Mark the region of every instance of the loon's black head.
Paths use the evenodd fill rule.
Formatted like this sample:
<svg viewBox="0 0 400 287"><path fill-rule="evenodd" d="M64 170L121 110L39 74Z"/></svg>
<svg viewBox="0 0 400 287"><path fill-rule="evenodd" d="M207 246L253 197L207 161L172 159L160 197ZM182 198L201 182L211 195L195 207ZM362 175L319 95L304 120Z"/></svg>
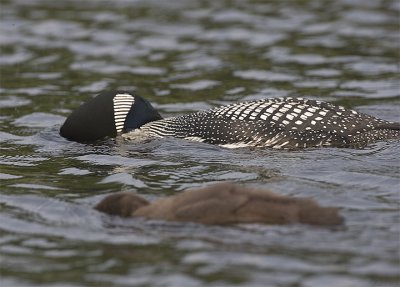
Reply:
<svg viewBox="0 0 400 287"><path fill-rule="evenodd" d="M124 132L135 129L149 122L162 119L158 112L154 109L148 101L130 92L120 91L112 91L108 92L103 92L94 98L88 101L83 104L69 115L60 130L60 135L70 140L78 142L89 142L99 140L108 137L114 137L120 132Z"/></svg>

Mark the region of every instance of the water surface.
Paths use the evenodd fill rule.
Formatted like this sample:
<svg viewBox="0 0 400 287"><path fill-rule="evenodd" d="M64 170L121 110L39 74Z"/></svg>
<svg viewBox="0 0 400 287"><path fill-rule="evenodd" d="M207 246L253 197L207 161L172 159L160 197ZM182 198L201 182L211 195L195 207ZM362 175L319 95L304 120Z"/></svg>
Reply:
<svg viewBox="0 0 400 287"><path fill-rule="evenodd" d="M85 100L106 89L134 90L151 101L163 116L172 116L239 101L285 96L300 96L329 101L386 119L400 121L398 18L400 10L399 1L357 0L287 1L96 1L2 0L0 6L1 19L0 138L1 146L0 245L2 286L332 286L397 286L400 280L399 141L376 143L362 150L325 148L293 151L247 148L231 150L205 144L173 139L157 139L138 146L113 138L90 146L69 142L58 135L58 130L67 115ZM151 200L174 194L187 188L198 187L221 181L236 181L252 186L269 188L286 195L316 198L323 205L337 206L346 220L345 228L323 229L303 225L283 226L267 226L255 224L225 226L208 226L115 218L98 213L91 208L105 195L122 190L131 190Z"/></svg>

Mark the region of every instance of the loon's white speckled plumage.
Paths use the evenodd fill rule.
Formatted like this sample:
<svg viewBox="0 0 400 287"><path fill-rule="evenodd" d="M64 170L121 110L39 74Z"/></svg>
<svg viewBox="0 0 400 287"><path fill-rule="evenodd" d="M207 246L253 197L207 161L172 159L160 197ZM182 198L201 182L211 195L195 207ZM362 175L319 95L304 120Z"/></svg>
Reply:
<svg viewBox="0 0 400 287"><path fill-rule="evenodd" d="M339 106L324 102L299 98L275 98L249 102L237 103L191 114L154 121L141 126L140 130L156 137L175 137L221 145L227 147L258 146L278 148L300 148L316 146L335 146L339 147L356 146L361 146L374 141L398 136L400 131L384 127L395 123L389 122ZM132 135L128 133L123 136L129 139Z"/></svg>

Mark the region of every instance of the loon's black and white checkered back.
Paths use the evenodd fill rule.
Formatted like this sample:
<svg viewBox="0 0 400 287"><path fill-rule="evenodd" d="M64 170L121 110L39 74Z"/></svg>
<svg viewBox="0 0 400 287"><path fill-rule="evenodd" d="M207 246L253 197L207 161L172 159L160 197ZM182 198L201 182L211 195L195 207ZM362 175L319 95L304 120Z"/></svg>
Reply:
<svg viewBox="0 0 400 287"><path fill-rule="evenodd" d="M156 136L168 136L182 138L221 145L229 147L252 146L261 146L279 148L289 148L319 146L335 146L339 147L356 146L361 146L377 140L396 137L400 137L400 124L386 121L339 106L324 102L299 98L276 98L233 104L220 107L207 111L151 122L141 127L141 130Z"/></svg>

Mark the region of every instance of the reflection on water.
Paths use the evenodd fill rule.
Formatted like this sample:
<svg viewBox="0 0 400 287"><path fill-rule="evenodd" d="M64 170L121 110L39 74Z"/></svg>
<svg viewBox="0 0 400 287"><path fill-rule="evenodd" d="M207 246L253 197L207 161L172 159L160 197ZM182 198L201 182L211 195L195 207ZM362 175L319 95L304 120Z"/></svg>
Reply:
<svg viewBox="0 0 400 287"><path fill-rule="evenodd" d="M0 222L1 284L5 286L360 286L396 286L400 279L399 268L399 144L395 141L374 144L362 150L340 149L313 149L302 151L280 151L264 149L247 149L227 150L216 146L173 139L160 139L131 145L119 139L88 145L69 142L59 137L58 128L68 114L86 99L105 89L136 90L151 101L164 116L176 115L239 101L285 96L301 96L335 102L381 118L400 121L398 71L398 26L399 2L378 0L302 1L91 1L5 0L1 2L0 49L0 115L1 169ZM107 193L131 189L151 200L218 181L237 181L256 186L264 186L286 195L313 197L324 205L338 206L346 219L346 227L337 229L322 229L306 226L264 226L260 225L208 226L112 218L91 209Z"/></svg>

